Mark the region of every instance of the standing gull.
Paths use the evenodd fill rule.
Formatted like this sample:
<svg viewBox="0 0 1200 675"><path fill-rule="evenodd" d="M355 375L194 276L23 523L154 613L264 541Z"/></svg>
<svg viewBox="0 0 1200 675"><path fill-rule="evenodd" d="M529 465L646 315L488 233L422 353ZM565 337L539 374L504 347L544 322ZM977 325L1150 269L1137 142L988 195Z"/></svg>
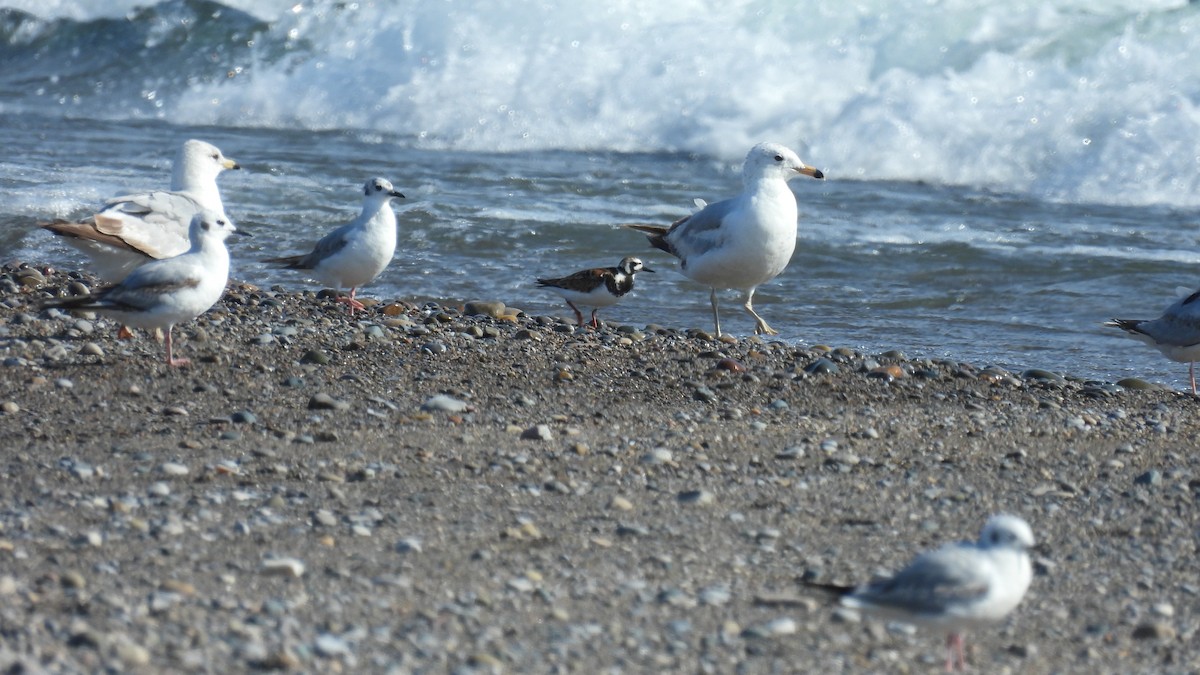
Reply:
<svg viewBox="0 0 1200 675"><path fill-rule="evenodd" d="M717 290L727 288L740 289L744 294L743 307L755 318L755 334L778 334L753 309L752 300L756 288L780 274L789 262L795 247L798 213L796 198L786 183L800 174L823 180L823 172L804 164L792 150L777 143L760 143L749 150L743 168L744 191L735 197L704 206L698 212L677 221L669 227L653 225L630 224L626 227L648 234L651 245L680 258L682 274L709 287L716 335L721 336Z"/></svg>
<svg viewBox="0 0 1200 675"><path fill-rule="evenodd" d="M186 365L190 360L173 357L172 329L175 324L195 318L215 304L224 291L228 279L230 259L224 241L237 228L222 216L211 212L200 212L192 218L189 229L190 248L183 254L146 263L138 267L118 284L101 289L96 294L52 301L46 305L70 310L93 311L110 316L125 324L151 329L165 329L166 362L170 366Z"/></svg>
<svg viewBox="0 0 1200 675"><path fill-rule="evenodd" d="M119 282L138 266L151 260L177 256L189 250L189 225L196 214L205 209L227 221L216 179L223 170L240 168L236 162L224 156L218 148L206 142L193 139L182 143L173 165L170 190L133 194L114 198L106 202L103 209L89 218L78 222L58 220L40 226L64 238L91 258L99 275L108 282Z"/></svg>
<svg viewBox="0 0 1200 675"><path fill-rule="evenodd" d="M390 204L392 198L404 198L387 179L373 178L365 183L362 212L355 220L333 231L318 241L309 254L267 259L262 262L281 264L290 269L311 270L319 280L339 290L350 287L349 298L339 296L338 301L348 305L351 313L366 308L355 297L357 288L375 279L390 263L395 249L397 221Z"/></svg>
<svg viewBox="0 0 1200 675"><path fill-rule="evenodd" d="M562 278L537 278L538 287L552 290L560 294L575 313L578 326L584 325L583 316L577 305L581 305L592 308L590 325L594 328L600 327L596 315L598 308L611 306L633 289L635 275L639 272L655 272L645 267L640 259L633 257L625 257L616 267L598 268L579 271Z"/></svg>
<svg viewBox="0 0 1200 675"><path fill-rule="evenodd" d="M991 517L983 528L978 541L954 543L921 555L892 577L856 587L847 587L808 583L812 587L838 594L844 606L866 610L884 618L933 626L947 631L947 652L946 669L965 668L963 630L1001 621L1021 602L1032 580L1032 567L1028 550L1035 545L1032 530L1024 520L1013 515L999 514Z"/></svg>
<svg viewBox="0 0 1200 675"><path fill-rule="evenodd" d="M1159 318L1151 320L1125 319L1113 319L1103 324L1106 326L1120 328L1136 338L1157 349L1170 360L1183 363L1188 363L1192 394L1197 396L1197 389L1194 367L1195 362L1200 359L1200 291L1196 291L1170 305Z"/></svg>

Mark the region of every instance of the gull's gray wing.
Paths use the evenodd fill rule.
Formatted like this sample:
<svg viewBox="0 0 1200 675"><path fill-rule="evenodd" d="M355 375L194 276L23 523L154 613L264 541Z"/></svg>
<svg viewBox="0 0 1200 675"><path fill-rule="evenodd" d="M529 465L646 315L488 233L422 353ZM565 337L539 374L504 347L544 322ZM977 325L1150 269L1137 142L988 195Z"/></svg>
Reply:
<svg viewBox="0 0 1200 675"><path fill-rule="evenodd" d="M323 260L339 252L349 243L352 233L358 229L357 223L351 223L342 226L331 232L318 241L313 250L307 257L308 267L315 267Z"/></svg>
<svg viewBox="0 0 1200 675"><path fill-rule="evenodd" d="M147 311L161 302L164 295L186 288L199 286L205 271L194 265L179 265L178 260L151 262L136 269L121 283L104 290L95 297L97 306L126 311ZM174 264L161 264L169 262Z"/></svg>
<svg viewBox="0 0 1200 675"><path fill-rule="evenodd" d="M728 199L708 205L691 215L681 219L673 224L665 237L679 257L685 260L688 256L700 251L719 246L727 235L722 226L726 218L736 205L736 199Z"/></svg>
<svg viewBox="0 0 1200 675"><path fill-rule="evenodd" d="M264 259L263 262L281 264L291 269L301 269L310 270L315 268L325 259L342 250L351 240L351 235L358 224L353 222L335 229L317 242L312 251L307 254L292 256Z"/></svg>
<svg viewBox="0 0 1200 675"><path fill-rule="evenodd" d="M973 603L986 596L989 590L989 579L980 568L979 550L972 545L960 544L947 547L921 556L891 578L871 583L859 588L846 598L847 604L891 610L900 613L918 615L941 615L957 606Z"/></svg>
<svg viewBox="0 0 1200 675"><path fill-rule="evenodd" d="M185 192L156 191L148 193L118 197L105 203L105 208L91 218L95 231L101 235L118 238L128 247L154 258L164 258L180 254L189 249L188 228L192 217L202 209L201 203Z"/></svg>
<svg viewBox="0 0 1200 675"><path fill-rule="evenodd" d="M116 218L123 216L131 216L147 222L164 226L175 224L186 230L193 216L203 208L194 197L185 192L155 191L153 192L122 196L107 201L98 215Z"/></svg>
<svg viewBox="0 0 1200 675"><path fill-rule="evenodd" d="M1158 344L1182 347L1187 347L1200 343L1200 290L1170 305L1161 317L1153 320L1138 322L1133 329L1150 337Z"/></svg>

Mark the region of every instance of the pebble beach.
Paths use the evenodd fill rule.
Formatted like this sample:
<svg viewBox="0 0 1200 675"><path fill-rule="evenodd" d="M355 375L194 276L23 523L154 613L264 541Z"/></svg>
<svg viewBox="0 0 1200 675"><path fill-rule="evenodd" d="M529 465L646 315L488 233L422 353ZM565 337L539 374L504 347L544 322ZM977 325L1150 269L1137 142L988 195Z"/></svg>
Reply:
<svg viewBox="0 0 1200 675"><path fill-rule="evenodd" d="M897 569L919 552L952 540L974 539L989 514L1008 511L1028 520L1038 541L1031 591L1005 623L967 634L967 661L976 673L1200 673L1200 460L1196 398L1137 380L1099 383L1045 370L1014 371L977 364L751 338L715 338L702 330L640 324L580 328L561 316L532 316L493 300L434 305L383 297L353 318L327 294L233 282L220 302L196 321L176 327L177 351L193 365L168 369L152 335L118 341L114 322L42 309L41 302L96 287L91 276L30 266L0 268L0 636L0 672L133 672L640 673L938 672L944 635L859 615L808 592L800 581L851 584ZM729 315L730 328L749 328L741 313Z"/></svg>

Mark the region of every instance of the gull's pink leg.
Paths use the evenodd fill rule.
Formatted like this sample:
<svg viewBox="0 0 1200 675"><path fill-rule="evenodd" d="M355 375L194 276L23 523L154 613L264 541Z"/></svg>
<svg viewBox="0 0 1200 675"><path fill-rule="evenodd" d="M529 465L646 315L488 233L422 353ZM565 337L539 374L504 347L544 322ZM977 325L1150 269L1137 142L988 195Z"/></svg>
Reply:
<svg viewBox="0 0 1200 675"><path fill-rule="evenodd" d="M951 672L955 670L955 665L957 662L957 669L964 672L966 667L965 661L964 646L964 641L961 633L948 633L946 640L946 646L947 654L945 667L947 672Z"/></svg>
<svg viewBox="0 0 1200 675"><path fill-rule="evenodd" d="M172 332L173 326L169 326L167 329L165 338L167 365L172 367L176 367L190 364L190 360L186 358L181 358L177 359L173 357L173 349Z"/></svg>
<svg viewBox="0 0 1200 675"><path fill-rule="evenodd" d="M581 327L584 323L583 316L579 309L574 305L571 301L567 300L567 303L574 312L576 316L577 320L577 325Z"/></svg>
<svg viewBox="0 0 1200 675"><path fill-rule="evenodd" d="M356 293L356 287L352 287L349 297L337 296L337 302L348 304L351 316L357 310L361 310L365 311L365 305L355 299Z"/></svg>
<svg viewBox="0 0 1200 675"><path fill-rule="evenodd" d="M1195 397L1197 394L1197 389L1195 376L1194 371L1194 362L1189 362L1189 372L1191 383L1192 392Z"/></svg>
<svg viewBox="0 0 1200 675"><path fill-rule="evenodd" d="M591 327L598 329L599 327L598 321L596 315L597 309L593 309L591 317Z"/></svg>

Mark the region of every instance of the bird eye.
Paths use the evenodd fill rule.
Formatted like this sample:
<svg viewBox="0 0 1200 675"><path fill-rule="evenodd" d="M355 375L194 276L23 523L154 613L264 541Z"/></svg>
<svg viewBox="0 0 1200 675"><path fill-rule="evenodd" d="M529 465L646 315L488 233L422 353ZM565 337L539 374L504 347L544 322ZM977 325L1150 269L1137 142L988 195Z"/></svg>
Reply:
<svg viewBox="0 0 1200 675"><path fill-rule="evenodd" d="M383 187L379 184L377 184L374 186L376 191L382 191Z"/></svg>
<svg viewBox="0 0 1200 675"><path fill-rule="evenodd" d="M218 160L218 162L220 158L219 154L213 154L212 157L214 160Z"/></svg>
<svg viewBox="0 0 1200 675"><path fill-rule="evenodd" d="M784 159L782 155L774 155L774 160L778 162L782 162Z"/></svg>

